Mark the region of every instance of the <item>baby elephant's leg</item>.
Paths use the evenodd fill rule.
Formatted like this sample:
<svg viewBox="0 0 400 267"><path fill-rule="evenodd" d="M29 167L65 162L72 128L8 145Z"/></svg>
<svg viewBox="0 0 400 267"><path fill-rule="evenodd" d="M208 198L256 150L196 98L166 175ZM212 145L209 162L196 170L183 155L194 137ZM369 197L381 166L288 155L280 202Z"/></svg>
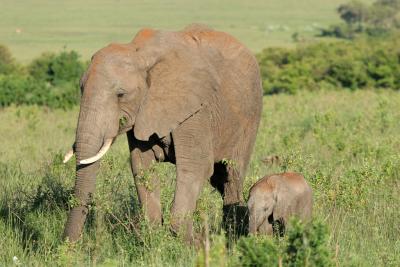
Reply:
<svg viewBox="0 0 400 267"><path fill-rule="evenodd" d="M268 218L265 218L261 225L260 225L258 229L258 233L262 234L271 235L273 234L273 229L272 224L269 223Z"/></svg>
<svg viewBox="0 0 400 267"><path fill-rule="evenodd" d="M250 214L249 223L249 232L252 234L272 234L273 230L271 225L268 219L270 210L265 207L259 199L254 198L250 198L248 203L250 204L248 206Z"/></svg>

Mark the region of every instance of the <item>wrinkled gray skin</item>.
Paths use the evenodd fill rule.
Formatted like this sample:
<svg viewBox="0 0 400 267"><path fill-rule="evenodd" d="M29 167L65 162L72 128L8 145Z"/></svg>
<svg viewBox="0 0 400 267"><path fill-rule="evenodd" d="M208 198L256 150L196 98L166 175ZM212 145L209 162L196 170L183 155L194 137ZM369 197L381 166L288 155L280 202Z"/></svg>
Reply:
<svg viewBox="0 0 400 267"><path fill-rule="evenodd" d="M283 173L267 176L258 181L250 190L248 204L250 216L249 221L249 232L252 234L269 234L276 233L283 234L288 221L291 216L295 216L304 222L306 222L311 219L313 202L311 189L302 175L295 173Z"/></svg>
<svg viewBox="0 0 400 267"><path fill-rule="evenodd" d="M242 192L243 179L253 148L262 108L262 90L258 65L250 51L232 37L224 33L215 31L203 26L193 25L179 32L156 31L149 29L144 29L138 33L130 44L112 44L98 51L92 58L91 63L81 80L82 95L75 144L75 151L77 158L75 194L79 204L70 211L63 235L71 241L75 241L80 237L88 210L88 202L95 189L95 179L99 166L99 162L80 166L79 161L92 156L98 152L107 138L114 138L123 133L127 134L131 158L131 166L141 206L149 220L155 223L161 223L162 219L160 199L160 189L158 177L151 177L148 189L141 182L141 175L155 162L170 162L176 164L177 173L175 193L171 213L171 228L175 233L183 230L189 240L192 238L192 214L195 209L197 200L204 184L208 180L221 193L225 206L243 203ZM234 163L228 165L221 163L224 158ZM125 123L120 125L121 117Z"/></svg>

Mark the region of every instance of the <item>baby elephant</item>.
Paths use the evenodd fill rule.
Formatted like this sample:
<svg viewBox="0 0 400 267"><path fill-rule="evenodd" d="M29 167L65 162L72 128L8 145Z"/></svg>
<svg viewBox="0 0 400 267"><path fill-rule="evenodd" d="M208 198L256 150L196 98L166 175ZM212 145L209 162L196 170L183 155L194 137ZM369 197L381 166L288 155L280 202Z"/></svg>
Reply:
<svg viewBox="0 0 400 267"><path fill-rule="evenodd" d="M274 174L263 178L254 184L250 190L248 203L249 215L249 232L252 234L260 233L261 234L269 234L276 233L283 235L285 230L285 226L291 216L297 216L301 221L306 221L310 219L312 214L312 190L302 175L297 173L283 173L281 174Z"/></svg>

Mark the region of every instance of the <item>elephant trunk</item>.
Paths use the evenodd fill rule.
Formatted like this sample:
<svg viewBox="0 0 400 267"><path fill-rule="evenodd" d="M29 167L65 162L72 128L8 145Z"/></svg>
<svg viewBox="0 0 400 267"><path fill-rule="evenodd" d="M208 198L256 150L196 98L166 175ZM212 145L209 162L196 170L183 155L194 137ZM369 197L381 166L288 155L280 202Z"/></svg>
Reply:
<svg viewBox="0 0 400 267"><path fill-rule="evenodd" d="M92 164L85 166L77 166L77 172L75 184L73 206L69 213L64 232L64 238L68 238L69 241L73 242L79 239L80 235L81 235L88 211L89 211L88 206L91 196L94 192L95 188L95 183L97 171L99 167L99 161Z"/></svg>
<svg viewBox="0 0 400 267"><path fill-rule="evenodd" d="M64 231L64 237L73 242L79 239L82 232L83 228L89 209L90 200L95 190L95 183L96 177L99 167L99 161L89 164L80 164L79 162L96 154L103 144L103 134L92 125L98 125L95 121L98 116L90 117L87 112L84 115L81 108L76 137L75 150L77 158L76 173L76 177L74 191L74 197L72 201L72 209L70 210Z"/></svg>

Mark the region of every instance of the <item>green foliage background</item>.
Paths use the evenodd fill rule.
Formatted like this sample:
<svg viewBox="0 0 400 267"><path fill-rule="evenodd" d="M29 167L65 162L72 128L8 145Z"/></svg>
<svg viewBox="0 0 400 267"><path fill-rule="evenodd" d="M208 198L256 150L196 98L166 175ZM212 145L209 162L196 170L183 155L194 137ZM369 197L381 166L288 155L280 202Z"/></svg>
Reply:
<svg viewBox="0 0 400 267"><path fill-rule="evenodd" d="M380 88L399 90L400 86L400 49L398 45L400 39L400 35L394 35L385 39L365 38L360 38L352 42L321 43L305 46L300 46L296 49L278 48L268 48L259 53L258 57L262 75L264 91L267 94L284 93L295 93L301 90L317 91L315 90L326 90Z"/></svg>
<svg viewBox="0 0 400 267"><path fill-rule="evenodd" d="M383 39L369 38L360 38L352 42L339 42L321 43L303 46L299 45L296 49L282 48L267 48L257 55L261 71L264 93L269 94L285 93L294 94L300 91L336 90L345 89L351 90L362 89L382 89L400 90L400 49L398 45L400 36L396 34ZM76 51L64 51L58 54L46 53L35 59L27 66L17 65L6 47L0 46L0 75L0 106L31 104L43 105L52 108L69 108L79 103L78 81L88 63L82 63Z"/></svg>
<svg viewBox="0 0 400 267"><path fill-rule="evenodd" d="M7 48L4 46L0 45L0 107L10 106L11 104L20 105L24 104L46 106L52 108L58 108L67 109L79 103L79 97L78 82L85 68L85 64L80 61L78 53L74 51L64 51L57 54L45 53L35 59L27 66L18 65Z"/></svg>

